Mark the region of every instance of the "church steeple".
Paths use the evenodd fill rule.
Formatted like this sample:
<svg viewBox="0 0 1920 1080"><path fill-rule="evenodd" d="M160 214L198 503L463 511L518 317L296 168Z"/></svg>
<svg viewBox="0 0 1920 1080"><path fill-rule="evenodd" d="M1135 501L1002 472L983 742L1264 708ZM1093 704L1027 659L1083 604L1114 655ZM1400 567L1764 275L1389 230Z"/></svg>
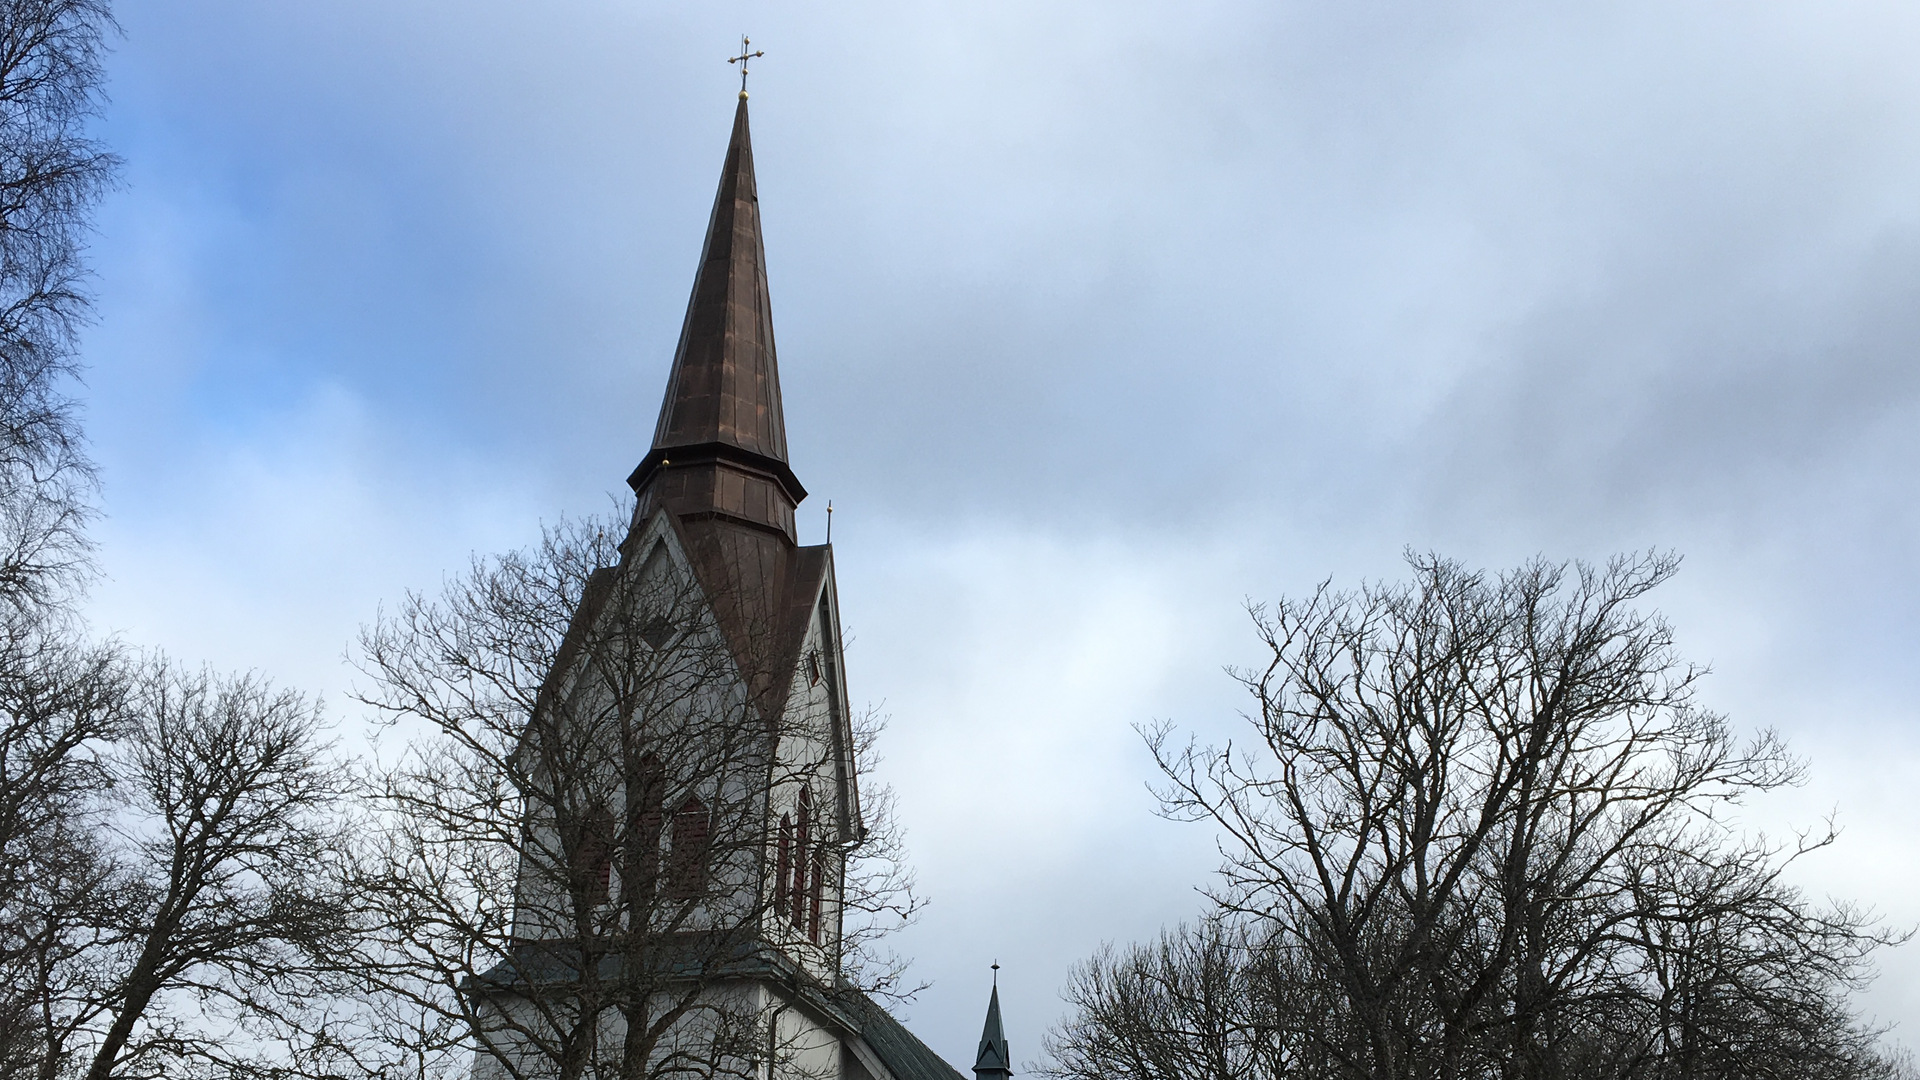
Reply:
<svg viewBox="0 0 1920 1080"><path fill-rule="evenodd" d="M806 493L789 467L746 104L744 92L738 104L718 192L650 452L628 479L641 501L641 517L662 504L685 520L713 516L772 530L794 543L794 508Z"/></svg>
<svg viewBox="0 0 1920 1080"><path fill-rule="evenodd" d="M996 975L973 1071L977 1080L1006 1080L1012 1075L1009 1045L1004 1035L997 989L997 962L994 966Z"/></svg>

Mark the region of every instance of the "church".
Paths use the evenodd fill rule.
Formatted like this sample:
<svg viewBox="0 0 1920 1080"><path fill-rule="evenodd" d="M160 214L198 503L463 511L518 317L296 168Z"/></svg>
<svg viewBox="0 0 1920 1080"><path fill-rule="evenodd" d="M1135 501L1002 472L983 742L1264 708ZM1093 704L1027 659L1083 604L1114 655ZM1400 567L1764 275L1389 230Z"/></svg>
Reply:
<svg viewBox="0 0 1920 1080"><path fill-rule="evenodd" d="M789 461L744 88L651 446L629 478L637 503L616 563L593 571L519 750L549 795L534 802L515 892L512 958L469 986L478 1041L475 1077L747 1077L819 1080L958 1080L962 1075L866 994L845 962L857 939L863 883L848 871L865 837L831 545L799 545L794 511L807 494ZM995 980L973 1069L976 1080L1004 1080L1013 1074Z"/></svg>

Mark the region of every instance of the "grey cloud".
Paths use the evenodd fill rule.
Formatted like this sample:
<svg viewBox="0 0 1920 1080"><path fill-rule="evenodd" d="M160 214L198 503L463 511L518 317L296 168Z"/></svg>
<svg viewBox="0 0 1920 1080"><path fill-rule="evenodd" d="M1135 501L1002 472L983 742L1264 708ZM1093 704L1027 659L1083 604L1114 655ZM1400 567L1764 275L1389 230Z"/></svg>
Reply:
<svg viewBox="0 0 1920 1080"><path fill-rule="evenodd" d="M894 704L897 739L956 718L944 688L971 678L972 707L1014 728L1230 716L1217 668L1240 638L1239 600L1336 576L1394 573L1400 545L1437 546L1486 563L1658 544L1691 556L1671 603L1722 672L1729 699L1857 746L1896 730L1915 685L1916 448L1920 264L1920 15L1898 5L1652 2L1576 7L1530 4L984 2L670 5L627 2L267 5L219 0L126 0L106 135L131 163L97 243L102 322L90 333L92 429L108 474L107 504L123 574L102 600L160 638L278 656L349 635L382 598L562 513L598 512L644 450L686 296L733 103L726 49L744 27L769 54L755 75L754 128L794 464L811 491L845 509L843 603L864 636L916 647L875 654L864 691ZM1158 893L1138 868L1101 860L1111 904L1015 836L1004 853L1018 890L964 892L912 938L939 990L922 1011L945 1049L972 1039L979 948L1034 956L1017 1055L1030 1056L1067 952L1058 927L1116 936L1195 903L1183 880ZM983 655L1051 655L1094 597L1173 574L1148 622L1181 619L1193 648L1114 653L1117 668L1160 663L1140 701L1019 700L1036 678L995 693ZM1089 845L1144 817L1138 761L1117 750L1103 764ZM1894 806L1915 748L1896 740L1860 756L1887 771L1846 779ZM929 836L951 836L969 807L944 798L932 754L917 774ZM168 615L218 573L231 617ZM1022 574L1040 582L999 605L970 575ZM1920 982L1909 965L1883 1001L1914 1001ZM967 546L990 542L1026 556L1011 569ZM1050 757L1024 764L1033 775L1087 765ZM1099 683L1099 636L1075 655ZM948 598L935 605L910 585L930 578ZM351 426L314 403L352 402Z"/></svg>

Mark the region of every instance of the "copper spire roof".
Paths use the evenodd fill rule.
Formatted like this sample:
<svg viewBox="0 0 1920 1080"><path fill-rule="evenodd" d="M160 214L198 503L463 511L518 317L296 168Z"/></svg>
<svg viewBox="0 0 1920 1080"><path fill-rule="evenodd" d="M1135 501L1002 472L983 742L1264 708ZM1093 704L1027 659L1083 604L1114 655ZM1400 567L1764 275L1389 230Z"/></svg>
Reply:
<svg viewBox="0 0 1920 1080"><path fill-rule="evenodd" d="M738 104L720 183L651 450L628 480L644 502L658 501L684 517L713 515L772 529L794 540L793 509L806 493L789 467L745 95Z"/></svg>
<svg viewBox="0 0 1920 1080"><path fill-rule="evenodd" d="M816 605L831 576L827 548L797 546L795 507L806 494L789 467L745 96L737 108L720 183L651 449L628 480L636 493L635 529L663 510L672 519L756 705L769 717L780 716Z"/></svg>

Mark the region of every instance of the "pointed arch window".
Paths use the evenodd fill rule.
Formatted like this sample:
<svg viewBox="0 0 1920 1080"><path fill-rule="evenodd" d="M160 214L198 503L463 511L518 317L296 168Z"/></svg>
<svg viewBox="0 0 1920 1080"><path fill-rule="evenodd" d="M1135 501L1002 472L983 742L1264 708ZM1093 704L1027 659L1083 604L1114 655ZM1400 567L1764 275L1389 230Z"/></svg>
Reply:
<svg viewBox="0 0 1920 1080"><path fill-rule="evenodd" d="M622 864L622 895L651 896L656 887L660 871L660 850L665 831L665 771L657 756L646 754L638 763L629 790L627 843Z"/></svg>
<svg viewBox="0 0 1920 1080"><path fill-rule="evenodd" d="M793 824L790 815L783 813L780 818L777 845L775 898L777 910L784 909L791 893L793 854Z"/></svg>
<svg viewBox="0 0 1920 1080"><path fill-rule="evenodd" d="M707 808L696 796L690 796L673 815L668 871L668 891L675 899L693 899L702 896L706 890L709 847L710 819Z"/></svg>
<svg viewBox="0 0 1920 1080"><path fill-rule="evenodd" d="M607 901L610 893L613 847L613 816L603 804L595 803L583 810L573 824L568 863L570 887L589 904L596 905Z"/></svg>
<svg viewBox="0 0 1920 1080"><path fill-rule="evenodd" d="M821 921L823 901L823 886L826 874L826 866L827 856L825 844L823 843L816 847L813 857L808 924L807 931L809 940L817 945L821 939Z"/></svg>
<svg viewBox="0 0 1920 1080"><path fill-rule="evenodd" d="M794 873L789 894L789 920L792 926L800 928L805 926L808 894L807 889L808 876L807 861L811 846L812 818L812 802L810 789L803 786L798 797L796 840Z"/></svg>

